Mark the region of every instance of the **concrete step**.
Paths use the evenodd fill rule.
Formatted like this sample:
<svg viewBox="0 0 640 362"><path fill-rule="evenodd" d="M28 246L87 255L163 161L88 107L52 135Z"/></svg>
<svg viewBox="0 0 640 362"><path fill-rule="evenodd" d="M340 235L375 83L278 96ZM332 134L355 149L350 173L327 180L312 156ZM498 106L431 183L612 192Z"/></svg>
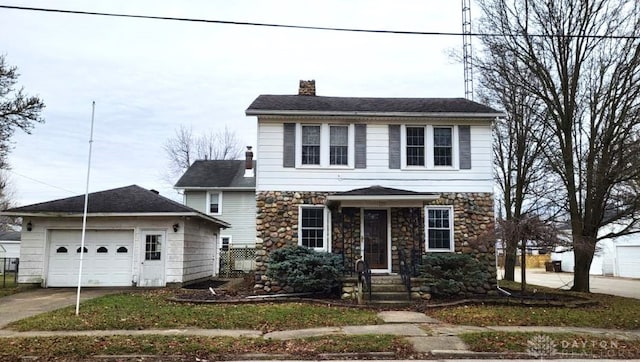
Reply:
<svg viewBox="0 0 640 362"><path fill-rule="evenodd" d="M372 293L383 292L405 292L406 294L406 288L404 284L373 284L372 282L371 287Z"/></svg>
<svg viewBox="0 0 640 362"><path fill-rule="evenodd" d="M398 275L373 275L371 278L371 283L374 284L402 284L402 278Z"/></svg>
<svg viewBox="0 0 640 362"><path fill-rule="evenodd" d="M396 301L407 301L409 300L409 296L407 292L403 291L404 292L372 292L371 295L371 300L375 300Z"/></svg>

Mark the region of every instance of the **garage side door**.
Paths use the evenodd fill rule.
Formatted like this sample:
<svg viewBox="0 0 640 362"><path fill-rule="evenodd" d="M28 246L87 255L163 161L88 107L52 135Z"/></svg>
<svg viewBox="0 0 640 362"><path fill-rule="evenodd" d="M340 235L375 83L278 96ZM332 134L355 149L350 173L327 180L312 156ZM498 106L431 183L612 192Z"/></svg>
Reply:
<svg viewBox="0 0 640 362"><path fill-rule="evenodd" d="M618 245L616 252L617 256L618 272L620 277L640 278L640 246L622 246Z"/></svg>
<svg viewBox="0 0 640 362"><path fill-rule="evenodd" d="M85 250L82 277L82 286L130 286L132 279L133 247L133 230L87 230L85 238ZM51 230L50 235L50 244L47 280L47 287L70 287L77 286L81 243L81 230Z"/></svg>

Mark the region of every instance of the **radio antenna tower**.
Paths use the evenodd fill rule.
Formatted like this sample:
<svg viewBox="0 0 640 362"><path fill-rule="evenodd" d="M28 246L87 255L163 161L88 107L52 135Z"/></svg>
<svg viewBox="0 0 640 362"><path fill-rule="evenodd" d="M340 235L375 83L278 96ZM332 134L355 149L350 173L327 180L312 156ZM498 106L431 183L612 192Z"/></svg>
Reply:
<svg viewBox="0 0 640 362"><path fill-rule="evenodd" d="M473 100L473 79L472 56L471 31L471 15L470 4L471 0L462 0L462 22L463 44L463 53L464 75L465 98L469 100Z"/></svg>

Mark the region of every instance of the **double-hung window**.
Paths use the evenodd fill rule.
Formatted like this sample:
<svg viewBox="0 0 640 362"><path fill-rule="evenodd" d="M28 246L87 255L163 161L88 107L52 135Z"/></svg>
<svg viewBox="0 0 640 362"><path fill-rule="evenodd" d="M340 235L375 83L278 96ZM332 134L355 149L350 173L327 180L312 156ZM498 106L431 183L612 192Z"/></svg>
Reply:
<svg viewBox="0 0 640 362"><path fill-rule="evenodd" d="M433 148L434 162L434 166L453 166L452 158L452 154L453 134L451 127L434 127L433 130L434 147Z"/></svg>
<svg viewBox="0 0 640 362"><path fill-rule="evenodd" d="M330 165L348 165L348 143L349 126L330 126L330 147L329 151Z"/></svg>
<svg viewBox="0 0 640 362"><path fill-rule="evenodd" d="M438 168L449 168L456 165L458 154L457 139L457 128L453 126L411 125L407 125L402 128L401 139L403 151L401 157L402 167L409 169L414 169L425 168L429 169Z"/></svg>
<svg viewBox="0 0 640 362"><path fill-rule="evenodd" d="M295 138L300 137L300 141L296 150L296 167L325 168L329 168L334 167L338 168L353 167L355 160L355 142L354 137L355 127L351 124L298 124Z"/></svg>
<svg viewBox="0 0 640 362"><path fill-rule="evenodd" d="M454 251L453 230L453 211L451 207L426 207L425 211L426 249L427 251L438 252L450 252Z"/></svg>
<svg viewBox="0 0 640 362"><path fill-rule="evenodd" d="M326 244L325 235L326 237L325 228L325 211L324 207L310 206L301 206L299 212L299 245L305 246L305 247L317 249L325 249Z"/></svg>
<svg viewBox="0 0 640 362"><path fill-rule="evenodd" d="M425 166L425 127L406 127L406 160L407 166Z"/></svg>
<svg viewBox="0 0 640 362"><path fill-rule="evenodd" d="M222 212L222 208L221 204L222 198L222 194L219 192L209 192L208 197L209 201L208 202L208 210L210 214L220 215Z"/></svg>
<svg viewBox="0 0 640 362"><path fill-rule="evenodd" d="M320 125L302 125L302 165L320 165L321 129Z"/></svg>

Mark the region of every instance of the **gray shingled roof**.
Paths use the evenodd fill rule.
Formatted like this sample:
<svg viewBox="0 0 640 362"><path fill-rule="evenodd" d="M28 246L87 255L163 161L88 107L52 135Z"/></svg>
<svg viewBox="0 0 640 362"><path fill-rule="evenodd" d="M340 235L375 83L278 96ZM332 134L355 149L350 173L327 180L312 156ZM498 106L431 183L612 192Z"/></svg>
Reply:
<svg viewBox="0 0 640 362"><path fill-rule="evenodd" d="M5 241L20 241L21 239L21 233L17 231L0 231L0 240Z"/></svg>
<svg viewBox="0 0 640 362"><path fill-rule="evenodd" d="M462 98L376 98L342 97L306 96L294 95L259 95L246 111L246 115L257 115L267 111L285 111L289 112L298 111L307 113L311 112L326 113L354 112L371 113L447 113L480 114L491 114L498 117L502 113L488 106Z"/></svg>
<svg viewBox="0 0 640 362"><path fill-rule="evenodd" d="M228 227L227 222L217 219L146 189L136 185L123 187L88 194L88 214L98 213L125 214L152 214L171 213L197 215L215 222L224 227ZM71 214L81 214L84 210L84 195L77 196L40 203L8 209L3 213L10 214L50 213Z"/></svg>
<svg viewBox="0 0 640 362"><path fill-rule="evenodd" d="M255 177L244 177L245 169L245 160L198 160L191 165L175 185L176 188L187 188L194 187L201 188L205 187L218 188L255 188ZM255 171L256 161L253 161L253 167Z"/></svg>
<svg viewBox="0 0 640 362"><path fill-rule="evenodd" d="M391 188L387 187L379 186L372 186L370 187L355 189L343 192L339 192L334 194L336 196L406 196L429 195L435 195L431 193L424 193L407 190Z"/></svg>

